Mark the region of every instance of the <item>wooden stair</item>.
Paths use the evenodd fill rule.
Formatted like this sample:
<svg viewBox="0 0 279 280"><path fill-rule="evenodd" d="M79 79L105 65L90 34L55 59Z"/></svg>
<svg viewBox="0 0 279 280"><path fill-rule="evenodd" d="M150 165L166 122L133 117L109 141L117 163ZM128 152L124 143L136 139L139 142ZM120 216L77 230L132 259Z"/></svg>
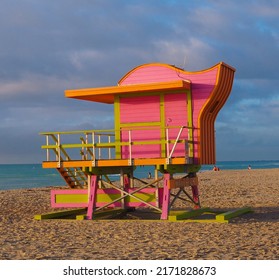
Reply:
<svg viewBox="0 0 279 280"><path fill-rule="evenodd" d="M83 171L81 168L70 168L60 167L62 168L57 168L57 170L70 188L86 188L87 186L87 176Z"/></svg>
<svg viewBox="0 0 279 280"><path fill-rule="evenodd" d="M72 168L68 167L58 167L57 170L70 188L87 188L87 176L85 172L79 167ZM69 155L68 154L64 149L60 147L60 152L59 154L57 149L53 149L53 150L57 157L60 157L60 161L65 161L63 160L69 161L71 160ZM54 135L50 135L56 144L60 146L60 140L58 140Z"/></svg>

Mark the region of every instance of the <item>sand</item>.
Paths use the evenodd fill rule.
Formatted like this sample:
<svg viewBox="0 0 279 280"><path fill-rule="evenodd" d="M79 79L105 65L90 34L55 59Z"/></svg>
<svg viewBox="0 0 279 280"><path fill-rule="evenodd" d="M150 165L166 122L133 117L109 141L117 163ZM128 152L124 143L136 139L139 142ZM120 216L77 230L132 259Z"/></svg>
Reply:
<svg viewBox="0 0 279 280"><path fill-rule="evenodd" d="M213 223L185 223L139 221L138 220L128 221L119 220L107 221L47 220L38 221L34 219L34 215L54 211L50 207L49 192L51 188L26 189L5 191L0 191L0 224L1 228L0 241L0 259L4 260L49 259L59 260L66 259L85 259L101 260L106 259L123 260L132 259L136 260L151 259L160 260L168 259L179 260L184 259L195 260L200 259L221 260L249 260L253 259L262 260L279 260L279 169L272 169L268 170L252 170L208 172L199 173L201 200L202 206L217 209L230 209L246 206L250 206L255 211L234 219L229 224Z"/></svg>

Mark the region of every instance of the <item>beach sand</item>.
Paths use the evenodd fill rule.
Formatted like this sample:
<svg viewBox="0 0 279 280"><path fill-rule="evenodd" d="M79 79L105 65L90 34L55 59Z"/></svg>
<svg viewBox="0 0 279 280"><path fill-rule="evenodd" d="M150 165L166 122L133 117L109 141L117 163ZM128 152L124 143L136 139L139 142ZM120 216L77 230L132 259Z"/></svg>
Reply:
<svg viewBox="0 0 279 280"><path fill-rule="evenodd" d="M267 170L255 170L225 171L215 172L211 171L199 173L200 189L200 197L202 206L217 209L232 209L247 206L251 206L254 212L235 218L228 224L216 223L198 223L147 221L134 220L130 221L116 220L108 221L47 220L34 221L34 215L54 211L50 206L50 187L43 188L0 191L0 224L1 228L0 241L0 260L11 259L17 260L34 259L91 259L95 260L106 259L122 260L133 259L154 259L158 260L171 259L176 260L187 259L191 260L202 259L218 260L223 259L227 260L272 259L279 260L279 169L271 169Z"/></svg>

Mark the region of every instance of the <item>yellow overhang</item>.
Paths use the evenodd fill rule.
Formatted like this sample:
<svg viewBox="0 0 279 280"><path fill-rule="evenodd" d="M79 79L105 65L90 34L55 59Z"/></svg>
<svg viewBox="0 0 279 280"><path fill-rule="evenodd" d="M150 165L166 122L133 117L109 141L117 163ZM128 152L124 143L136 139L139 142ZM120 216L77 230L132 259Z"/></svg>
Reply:
<svg viewBox="0 0 279 280"><path fill-rule="evenodd" d="M73 98L103 103L112 104L114 103L114 95L122 95L138 93L166 92L172 90L181 90L190 89L191 82L187 80L177 80L173 81L154 83L143 84L121 85L108 87L92 88L69 90L65 90L65 96L69 98Z"/></svg>

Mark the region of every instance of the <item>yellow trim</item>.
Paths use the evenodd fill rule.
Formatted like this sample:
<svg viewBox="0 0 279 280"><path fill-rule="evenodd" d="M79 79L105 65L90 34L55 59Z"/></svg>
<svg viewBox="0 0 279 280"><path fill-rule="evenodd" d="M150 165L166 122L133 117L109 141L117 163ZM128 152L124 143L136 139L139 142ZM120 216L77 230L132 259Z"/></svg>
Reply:
<svg viewBox="0 0 279 280"><path fill-rule="evenodd" d="M193 116L192 99L192 95L190 90L188 90L186 91L187 97L187 104L188 122L188 128L189 126L188 133L188 142L189 148L187 152L189 152L189 157L192 158L194 157L193 140L194 142L193 135Z"/></svg>
<svg viewBox="0 0 279 280"><path fill-rule="evenodd" d="M56 194L55 197L55 202L58 203L88 203L88 194Z"/></svg>
<svg viewBox="0 0 279 280"><path fill-rule="evenodd" d="M62 210L54 212L47 213L43 214L35 215L34 218L36 220L51 219L56 218L60 218L65 217L71 215L76 215L81 213L87 210L85 209L87 208L78 208L76 209L66 210Z"/></svg>
<svg viewBox="0 0 279 280"><path fill-rule="evenodd" d="M62 134L60 135L73 134L84 134L95 133L95 135L109 135L113 136L114 134L115 129L106 129L102 130L98 129L100 130L87 130L69 131L61 131L43 132L38 133L41 135L55 135ZM113 132L110 134L105 134L108 132Z"/></svg>
<svg viewBox="0 0 279 280"><path fill-rule="evenodd" d="M165 119L165 96L166 95L162 94L160 96L160 114L161 132L161 139L166 139ZM161 155L162 157L166 157L166 147L165 143L162 143L161 146Z"/></svg>
<svg viewBox="0 0 279 280"><path fill-rule="evenodd" d="M117 94L114 98L114 110L115 128L115 140L116 144L118 142L119 144L121 139L120 126L120 104L119 97ZM121 157L121 146L119 145L118 144L115 148L115 155L116 159L120 159Z"/></svg>
<svg viewBox="0 0 279 280"><path fill-rule="evenodd" d="M140 130L144 130L145 128L147 129L151 129L151 128L156 127L159 129L161 125L161 123L159 122L133 122L129 123L122 123L120 124L120 128L125 128L129 129L127 128L135 129L136 131L136 127L140 127ZM148 128L148 127L152 127L150 128Z"/></svg>

